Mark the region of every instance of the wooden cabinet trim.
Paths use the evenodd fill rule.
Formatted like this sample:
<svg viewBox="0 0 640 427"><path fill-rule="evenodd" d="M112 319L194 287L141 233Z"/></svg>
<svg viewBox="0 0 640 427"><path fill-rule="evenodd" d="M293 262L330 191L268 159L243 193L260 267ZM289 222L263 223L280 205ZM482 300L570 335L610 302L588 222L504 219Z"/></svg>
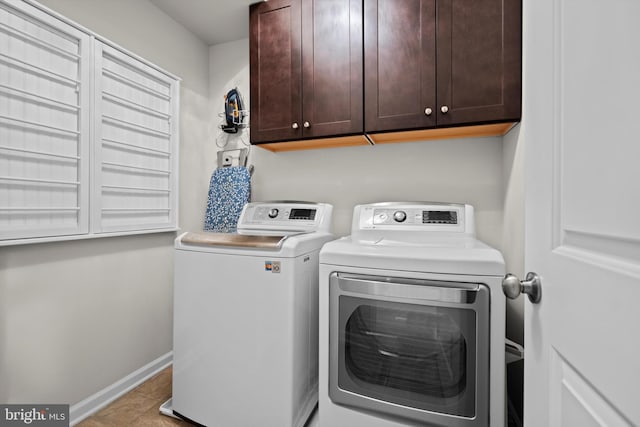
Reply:
<svg viewBox="0 0 640 427"><path fill-rule="evenodd" d="M291 151L365 145L410 142L461 138L502 136L510 131L517 122L502 123L444 128L436 128L396 132L389 132L341 137L291 141L261 144L257 146L273 152Z"/></svg>
<svg viewBox="0 0 640 427"><path fill-rule="evenodd" d="M488 124L482 125L453 127L445 128L437 128L421 130L417 130L371 134L367 136L376 144L395 143L417 141L423 141L460 138L500 136L505 135L517 122L509 122L507 123Z"/></svg>
<svg viewBox="0 0 640 427"><path fill-rule="evenodd" d="M292 151L313 149L330 148L364 145L370 145L365 135L354 135L352 136L303 140L280 142L261 144L257 146L273 152Z"/></svg>

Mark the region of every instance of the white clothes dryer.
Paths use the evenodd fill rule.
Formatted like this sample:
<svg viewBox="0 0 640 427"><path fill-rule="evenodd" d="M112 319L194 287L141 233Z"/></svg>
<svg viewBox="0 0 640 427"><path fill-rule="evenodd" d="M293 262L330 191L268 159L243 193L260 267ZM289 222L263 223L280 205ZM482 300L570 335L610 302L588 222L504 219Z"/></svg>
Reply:
<svg viewBox="0 0 640 427"><path fill-rule="evenodd" d="M264 202L247 204L240 215L237 233L185 233L177 238L175 244L174 345L172 411L178 416L206 426L237 427L302 427L317 403L318 341L318 256L321 245L334 238L330 233L332 206L327 204L294 202Z"/></svg>
<svg viewBox="0 0 640 427"><path fill-rule="evenodd" d="M469 205L422 203L381 203L355 206L351 236L327 243L320 252L319 419L319 427L397 427L404 426L459 427L505 427L505 299L500 285L504 272L504 258L499 252L476 239L473 207Z"/></svg>

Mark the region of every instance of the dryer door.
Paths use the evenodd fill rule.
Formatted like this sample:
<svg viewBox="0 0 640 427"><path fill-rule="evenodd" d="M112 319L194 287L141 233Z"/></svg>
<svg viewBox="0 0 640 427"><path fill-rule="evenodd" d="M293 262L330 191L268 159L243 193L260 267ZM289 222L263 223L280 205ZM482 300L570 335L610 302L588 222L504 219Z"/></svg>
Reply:
<svg viewBox="0 0 640 427"><path fill-rule="evenodd" d="M333 402L358 408L421 421L440 426L487 426L489 417L489 289L482 284L457 283L333 273L330 280L330 396Z"/></svg>

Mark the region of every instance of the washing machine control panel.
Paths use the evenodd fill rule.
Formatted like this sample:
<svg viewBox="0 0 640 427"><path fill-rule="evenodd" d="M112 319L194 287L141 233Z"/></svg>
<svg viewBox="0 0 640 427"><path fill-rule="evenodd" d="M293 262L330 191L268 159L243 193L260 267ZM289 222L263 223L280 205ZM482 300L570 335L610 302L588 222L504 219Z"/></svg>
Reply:
<svg viewBox="0 0 640 427"><path fill-rule="evenodd" d="M242 212L238 224L238 229L246 228L272 230L294 230L307 231L328 230L330 226L332 206L320 203L284 202L255 202L247 204Z"/></svg>
<svg viewBox="0 0 640 427"><path fill-rule="evenodd" d="M385 224L397 224L404 223L413 225L420 224L437 224L458 225L458 211L452 209L446 210L426 210L414 209L404 210L400 209L396 210L392 209L378 209L373 211L373 223L378 225Z"/></svg>
<svg viewBox="0 0 640 427"><path fill-rule="evenodd" d="M392 230L415 231L433 231L468 232L469 227L472 231L474 226L467 227L473 220L473 209L470 205L452 204L430 204L408 203L377 203L379 204L361 205L355 209L358 216L357 224L355 220L353 226L361 230Z"/></svg>
<svg viewBox="0 0 640 427"><path fill-rule="evenodd" d="M314 221L317 213L317 209L310 209L308 208L304 209L298 208L277 206L279 207L259 207L254 211L253 220L262 221Z"/></svg>

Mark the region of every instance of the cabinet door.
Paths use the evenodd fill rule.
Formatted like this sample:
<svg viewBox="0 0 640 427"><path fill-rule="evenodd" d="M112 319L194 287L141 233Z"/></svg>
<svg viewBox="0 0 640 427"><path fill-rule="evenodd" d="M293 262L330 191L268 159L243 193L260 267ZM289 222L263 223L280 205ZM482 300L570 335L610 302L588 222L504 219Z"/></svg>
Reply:
<svg viewBox="0 0 640 427"><path fill-rule="evenodd" d="M358 0L315 0L303 2L302 7L303 115L303 137L313 137L362 133L363 125L362 2Z"/></svg>
<svg viewBox="0 0 640 427"><path fill-rule="evenodd" d="M439 125L452 125L478 122L505 121L516 121L520 119L521 103L521 0L438 0L437 37L437 120Z"/></svg>
<svg viewBox="0 0 640 427"><path fill-rule="evenodd" d="M365 132L433 127L436 123L435 62L436 58L435 25L436 0L364 0L365 97Z"/></svg>
<svg viewBox="0 0 640 427"><path fill-rule="evenodd" d="M272 0L255 4L250 7L250 117L251 127L250 137L252 143L258 143L299 138L302 137L301 62L301 0Z"/></svg>

